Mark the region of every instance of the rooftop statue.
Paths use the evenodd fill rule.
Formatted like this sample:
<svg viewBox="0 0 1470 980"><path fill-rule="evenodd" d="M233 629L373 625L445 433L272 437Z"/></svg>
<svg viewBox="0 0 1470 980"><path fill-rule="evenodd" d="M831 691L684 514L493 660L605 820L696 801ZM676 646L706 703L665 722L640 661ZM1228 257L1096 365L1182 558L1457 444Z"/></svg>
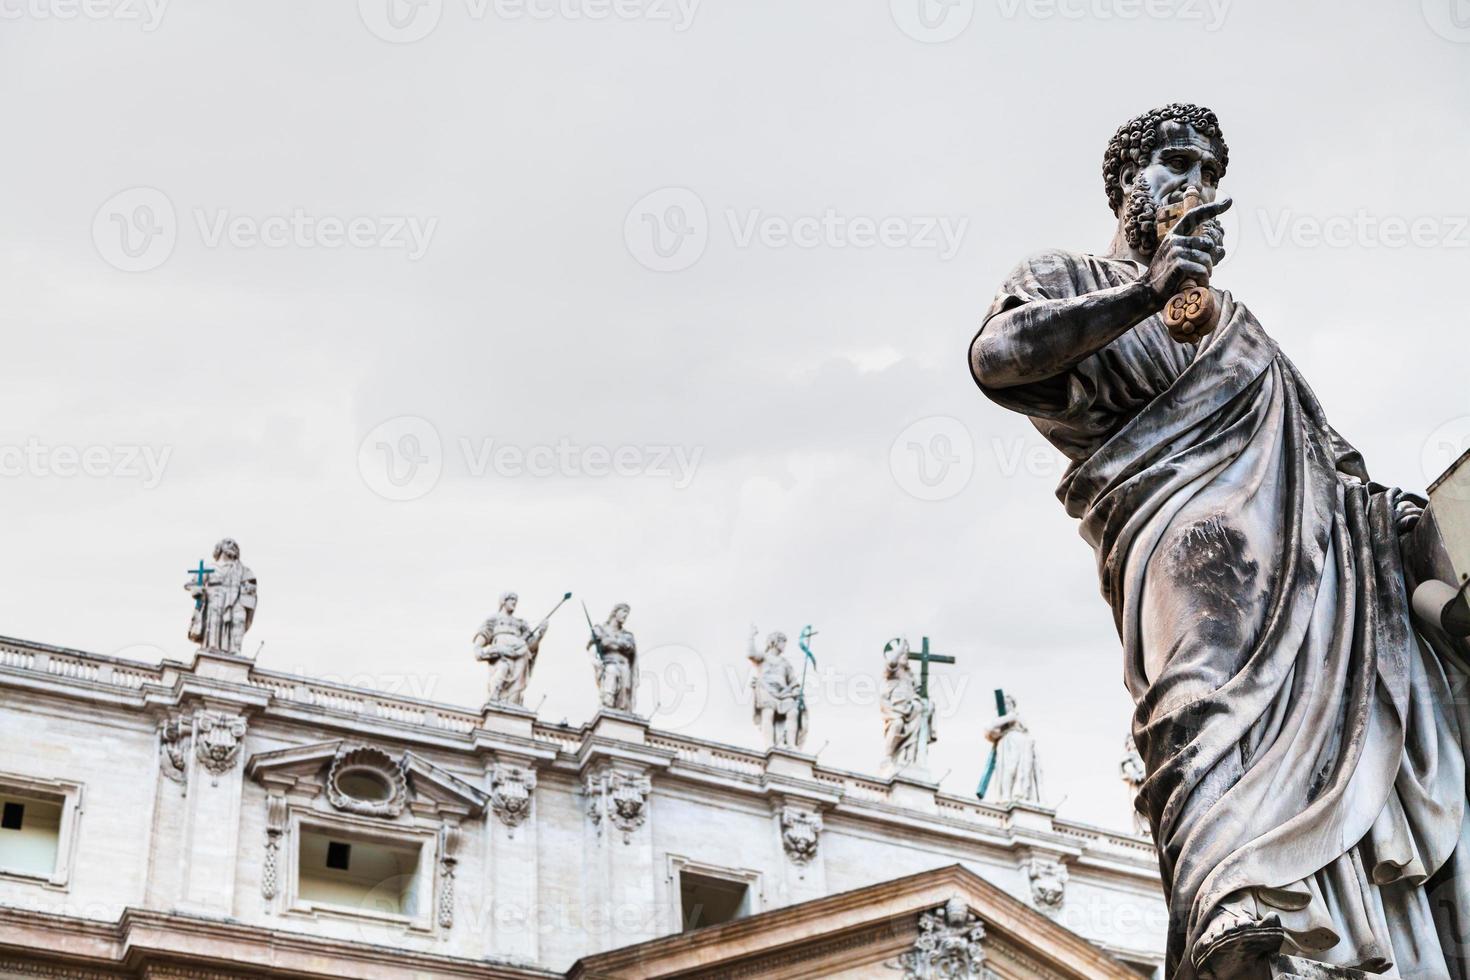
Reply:
<svg viewBox="0 0 1470 980"><path fill-rule="evenodd" d="M483 622L472 639L476 658L490 663L492 668L487 693L489 702L523 706L525 692L536 658L552 614L570 597L570 592L533 628L525 620L514 615L518 602L518 595L513 591L502 594L498 610Z"/></svg>
<svg viewBox="0 0 1470 980"><path fill-rule="evenodd" d="M635 710L635 697L638 680L636 663L637 649L633 633L624 627L631 608L627 603L618 603L613 608L606 622L601 624L589 624L591 634L587 646L592 650L594 673L602 707L630 713Z"/></svg>
<svg viewBox="0 0 1470 980"><path fill-rule="evenodd" d="M753 626L749 637L748 656L754 668L751 684L753 689L753 721L760 728L766 747L800 748L806 738L808 719L801 679L789 659L783 656L788 638L780 631L769 634L763 649L757 645L758 630Z"/></svg>
<svg viewBox="0 0 1470 980"><path fill-rule="evenodd" d="M252 624L257 602L257 581L254 573L240 561L240 547L234 539L226 538L217 543L213 552L214 567L207 569L202 561L190 574L195 577L184 586L195 599L195 606L188 633L189 639L199 644L201 649L243 656L243 636Z"/></svg>
<svg viewBox="0 0 1470 980"><path fill-rule="evenodd" d="M1025 415L1071 461L1056 492L1091 547L1123 647L1124 681L1137 706L1132 729L1148 775L1141 789L1171 907L1167 975L1175 980L1258 977L1268 954L1280 951L1326 964L1417 977L1467 976L1470 890L1465 849L1466 749L1470 715L1453 692L1465 690L1464 644L1411 619L1404 560L1423 500L1371 481L1361 455L1335 431L1303 377L1243 302L1210 282L1225 249L1217 217L1230 203L1218 194L1230 157L1214 112L1176 103L1141 115L1120 126L1104 154L1103 185L1117 224L1113 240L1100 255L1053 248L1024 259L1005 280L969 350L973 378L991 401Z"/></svg>

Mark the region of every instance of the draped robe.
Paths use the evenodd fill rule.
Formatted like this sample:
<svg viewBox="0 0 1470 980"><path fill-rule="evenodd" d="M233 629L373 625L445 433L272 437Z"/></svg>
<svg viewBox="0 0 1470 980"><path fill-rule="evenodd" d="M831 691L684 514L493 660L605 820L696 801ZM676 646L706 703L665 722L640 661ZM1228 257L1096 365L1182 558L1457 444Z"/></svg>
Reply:
<svg viewBox="0 0 1470 980"><path fill-rule="evenodd" d="M1014 387L982 389L989 398L1026 416L1071 462L1056 492L1096 553L1097 569L1123 646L1125 683L1137 704L1132 729L1148 773L1137 802L1153 828L1169 909L1168 976L1184 980L1197 976L1190 953L1223 901L1281 921L1289 952L1323 962L1414 978L1466 978L1470 933L1470 876L1466 853L1466 662L1441 636L1430 644L1410 622L1404 548L1393 514L1401 492L1369 482L1361 457L1331 428L1310 388L1245 306L1220 291L1220 325L1197 346L1176 343L1154 315L1058 376ZM1052 250L1023 261L1004 283L986 319L1029 301L1072 297L1134 281L1143 270L1137 263Z"/></svg>

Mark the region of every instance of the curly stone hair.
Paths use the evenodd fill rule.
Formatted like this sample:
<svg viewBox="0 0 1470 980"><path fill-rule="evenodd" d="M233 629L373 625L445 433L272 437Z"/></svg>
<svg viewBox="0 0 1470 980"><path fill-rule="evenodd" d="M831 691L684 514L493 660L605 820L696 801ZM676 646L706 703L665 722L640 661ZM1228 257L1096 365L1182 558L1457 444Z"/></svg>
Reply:
<svg viewBox="0 0 1470 980"><path fill-rule="evenodd" d="M1221 177L1228 166L1228 151L1215 113L1209 109L1191 104L1173 103L1138 115L1118 128L1108 145L1103 162L1104 185L1110 208L1115 215L1123 205L1125 193L1121 175L1126 166L1141 167L1151 156L1157 141L1160 124L1166 121L1175 121L1187 124L1206 136L1212 137L1219 146Z"/></svg>

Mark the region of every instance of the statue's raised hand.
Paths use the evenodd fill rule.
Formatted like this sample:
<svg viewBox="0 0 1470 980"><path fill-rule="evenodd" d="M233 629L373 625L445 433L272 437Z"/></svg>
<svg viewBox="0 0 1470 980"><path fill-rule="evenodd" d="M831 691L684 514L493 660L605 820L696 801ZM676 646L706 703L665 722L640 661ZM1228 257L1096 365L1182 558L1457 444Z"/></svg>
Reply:
<svg viewBox="0 0 1470 980"><path fill-rule="evenodd" d="M1190 282L1202 285L1208 282L1216 261L1223 257L1222 236L1216 228L1204 228L1204 224L1229 208L1233 202L1228 197L1211 203L1200 205L1185 213L1161 241L1152 258L1144 279L1160 308Z"/></svg>

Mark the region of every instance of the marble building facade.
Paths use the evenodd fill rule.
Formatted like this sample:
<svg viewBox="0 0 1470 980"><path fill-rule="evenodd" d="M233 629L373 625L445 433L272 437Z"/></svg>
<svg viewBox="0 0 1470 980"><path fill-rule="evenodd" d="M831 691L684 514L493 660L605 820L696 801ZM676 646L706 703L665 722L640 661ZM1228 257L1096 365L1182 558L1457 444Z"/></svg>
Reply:
<svg viewBox="0 0 1470 980"><path fill-rule="evenodd" d="M1162 962L1165 912L1155 857L1149 839L1069 822L1036 805L995 806L952 795L902 773L884 779L827 767L798 751L778 747L763 753L652 729L638 716L606 709L580 728L546 724L527 709L489 704L479 712L264 670L245 658L200 650L191 662L136 663L7 638L0 641L0 794L20 828L0 835L0 977L264 976L505 977L703 975L628 965L689 955L689 942L748 959L798 920L809 936L836 935L809 956L857 956L861 928L874 937L866 966L800 967L789 950L782 965L707 975L924 976L903 951L942 935L948 950L981 949L980 932L996 950L971 976L1146 977ZM881 923L859 919L881 906Z"/></svg>

